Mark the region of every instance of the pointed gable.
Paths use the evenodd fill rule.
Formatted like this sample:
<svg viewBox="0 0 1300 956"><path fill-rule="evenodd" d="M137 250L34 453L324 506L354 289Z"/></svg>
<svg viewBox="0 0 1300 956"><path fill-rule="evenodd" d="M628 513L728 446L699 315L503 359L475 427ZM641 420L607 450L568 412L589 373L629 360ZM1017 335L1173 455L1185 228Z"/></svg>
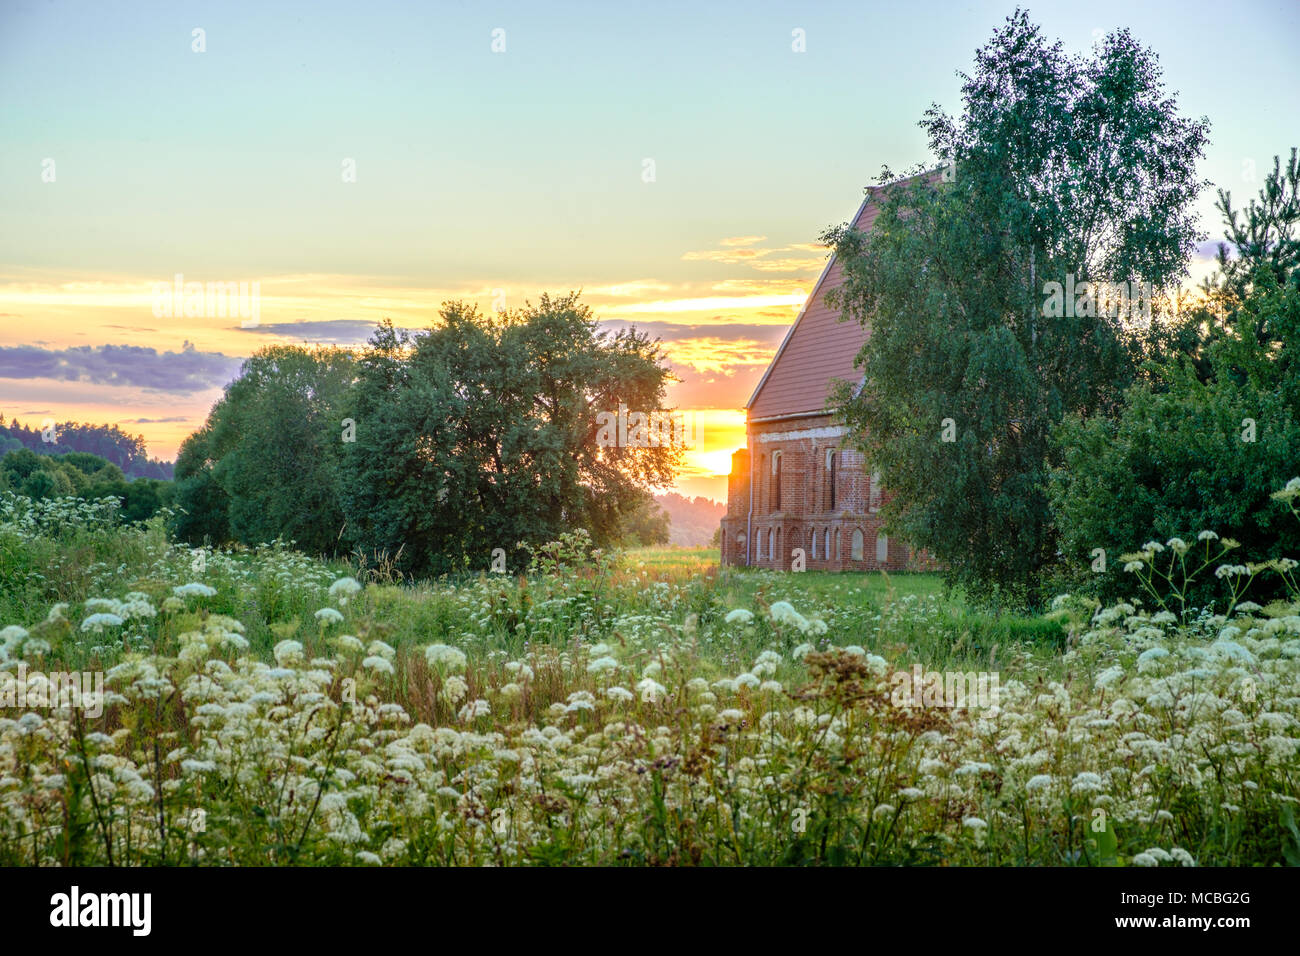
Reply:
<svg viewBox="0 0 1300 956"><path fill-rule="evenodd" d="M834 380L858 382L862 374L853 365L870 332L856 321L840 321L840 313L826 304L825 295L842 283L842 267L833 256L747 405L749 421L785 416L823 413ZM872 187L852 222L859 231L869 232L879 212L878 187ZM939 171L920 174L938 180Z"/></svg>

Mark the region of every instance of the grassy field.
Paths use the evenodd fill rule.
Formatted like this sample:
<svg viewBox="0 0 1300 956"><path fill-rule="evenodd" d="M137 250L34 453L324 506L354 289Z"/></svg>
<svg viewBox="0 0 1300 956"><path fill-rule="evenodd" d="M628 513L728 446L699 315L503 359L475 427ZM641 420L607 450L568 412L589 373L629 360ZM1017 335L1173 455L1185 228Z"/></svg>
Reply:
<svg viewBox="0 0 1300 956"><path fill-rule="evenodd" d="M653 549L593 556L575 539L558 546L533 574L396 584L280 548L197 552L170 542L159 524L123 530L104 506L62 502L39 506L11 497L0 509L0 864L569 864L1268 865L1300 862L1295 815L1300 707L1300 604L1238 608L1231 619L1207 614L1183 623L1133 604L1103 610L1066 598L1051 619L987 615L969 607L934 576L721 569L710 549ZM996 680L996 695L950 699L981 673ZM58 670L87 673L79 689L48 689ZM923 693L902 679L935 674Z"/></svg>

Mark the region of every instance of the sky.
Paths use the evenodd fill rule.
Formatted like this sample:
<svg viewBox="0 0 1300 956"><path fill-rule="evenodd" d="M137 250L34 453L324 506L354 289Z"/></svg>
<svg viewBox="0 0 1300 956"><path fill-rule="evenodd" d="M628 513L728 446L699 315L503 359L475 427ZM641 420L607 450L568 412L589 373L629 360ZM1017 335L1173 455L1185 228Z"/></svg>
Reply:
<svg viewBox="0 0 1300 956"><path fill-rule="evenodd" d="M675 488L724 500L731 451L744 445L744 406L827 259L816 237L852 215L884 165L899 171L931 160L918 121L932 103L959 111L960 72L1014 8L1014 3L496 3L36 2L0 0L0 414L35 426L47 419L114 423L145 438L152 455L170 460L250 354L269 343L362 344L378 320L427 328L446 299L509 307L575 289L610 328L632 323L660 337L676 377L668 402L694 415L702 436ZM1300 5L1292 1L1231 3L1027 3L1043 33L1079 53L1119 26L1156 51L1182 116L1209 117L1212 137L1199 173L1212 183L1196 206L1210 239L1192 272L1205 272L1213 240L1221 237L1213 187L1229 188L1238 202L1254 195L1274 156L1300 144L1293 91L1300 51ZM154 291L180 282L247 283L249 307L244 314L186 315Z"/></svg>

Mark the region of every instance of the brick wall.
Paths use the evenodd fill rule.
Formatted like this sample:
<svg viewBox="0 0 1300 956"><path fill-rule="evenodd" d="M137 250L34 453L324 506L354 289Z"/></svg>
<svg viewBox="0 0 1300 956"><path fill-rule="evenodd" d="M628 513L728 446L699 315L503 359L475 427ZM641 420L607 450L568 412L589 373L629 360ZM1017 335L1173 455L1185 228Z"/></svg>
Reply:
<svg viewBox="0 0 1300 956"><path fill-rule="evenodd" d="M912 550L905 542L884 535L879 509L891 496L876 483L875 488L861 453L844 446L844 437L828 416L811 416L790 421L750 424L747 449L735 452L729 482L728 511L723 523L723 564L745 565L747 544L749 565L790 570L793 549L803 548L806 568L836 570L906 569L914 565ZM826 454L834 454L834 488L833 501ZM753 516L749 515L752 466ZM746 541L747 529L754 539Z"/></svg>

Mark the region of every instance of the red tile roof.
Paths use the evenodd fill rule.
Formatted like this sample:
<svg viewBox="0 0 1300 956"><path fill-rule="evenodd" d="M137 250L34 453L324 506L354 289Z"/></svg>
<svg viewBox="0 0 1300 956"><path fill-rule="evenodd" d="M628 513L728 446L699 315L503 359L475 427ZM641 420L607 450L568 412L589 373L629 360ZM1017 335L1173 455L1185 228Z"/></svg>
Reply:
<svg viewBox="0 0 1300 956"><path fill-rule="evenodd" d="M840 321L840 313L826 305L825 294L843 281L840 264L832 257L801 313L791 328L747 406L749 420L797 414L816 414L824 412L832 383L835 379L858 382L861 377L853 362L868 336L868 330L854 320ZM877 187L867 196L853 220L859 231L869 231L878 213ZM925 174L938 179L936 171Z"/></svg>

